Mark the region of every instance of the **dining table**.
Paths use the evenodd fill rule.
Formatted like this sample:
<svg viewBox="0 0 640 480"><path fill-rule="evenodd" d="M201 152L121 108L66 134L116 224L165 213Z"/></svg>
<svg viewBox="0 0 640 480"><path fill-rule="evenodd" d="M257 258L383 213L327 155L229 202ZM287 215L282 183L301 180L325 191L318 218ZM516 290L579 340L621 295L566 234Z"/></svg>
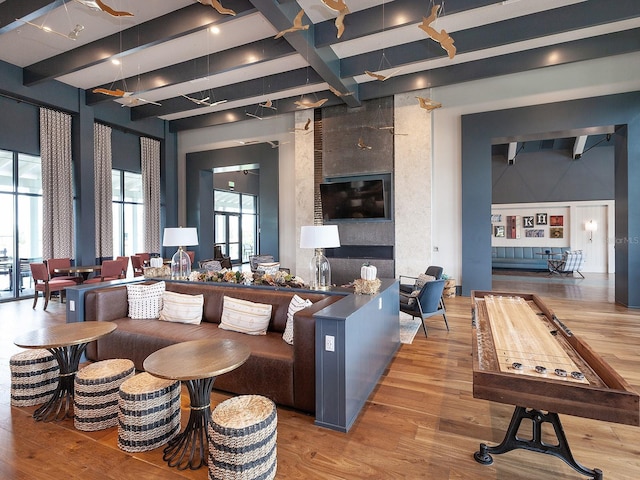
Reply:
<svg viewBox="0 0 640 480"><path fill-rule="evenodd" d="M27 332L19 336L14 340L14 344L22 348L39 349L45 349L51 352L59 365L59 379L58 384L51 399L34 411L33 418L37 421L57 421L73 417L74 382L81 357L88 343L110 333L116 329L116 324L109 322L85 321L87 322L74 322L50 326Z"/></svg>
<svg viewBox="0 0 640 480"><path fill-rule="evenodd" d="M162 458L171 466L181 470L190 469L195 470L207 464L208 448L208 426L211 420L211 391L216 377L229 372L239 367L249 358L251 351L247 345L239 341L228 339L203 339L183 342L165 347L149 355L143 362L144 370L150 374L160 378L180 381L186 385L190 398L190 413L187 425L181 433L169 441Z"/></svg>
<svg viewBox="0 0 640 480"><path fill-rule="evenodd" d="M85 266L78 266L60 267L54 269L54 273L62 274L67 275L74 275L78 274L82 277L83 281L87 280L90 274L100 272L102 267L101 265L89 265Z"/></svg>

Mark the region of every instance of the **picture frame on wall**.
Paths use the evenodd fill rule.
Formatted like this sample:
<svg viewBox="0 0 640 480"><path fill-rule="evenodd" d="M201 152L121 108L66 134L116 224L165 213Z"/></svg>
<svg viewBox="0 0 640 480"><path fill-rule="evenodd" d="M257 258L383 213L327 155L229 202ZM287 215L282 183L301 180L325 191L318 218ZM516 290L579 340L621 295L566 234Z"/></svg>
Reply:
<svg viewBox="0 0 640 480"><path fill-rule="evenodd" d="M563 238L563 227L550 227L549 232L549 237L552 238Z"/></svg>
<svg viewBox="0 0 640 480"><path fill-rule="evenodd" d="M553 227L563 226L563 215L551 215L549 218L549 224L552 228Z"/></svg>
<svg viewBox="0 0 640 480"><path fill-rule="evenodd" d="M547 225L547 213L537 213L536 216L536 225Z"/></svg>
<svg viewBox="0 0 640 480"><path fill-rule="evenodd" d="M494 227L494 236L497 237L505 237L505 227L502 225L497 225L495 226Z"/></svg>
<svg viewBox="0 0 640 480"><path fill-rule="evenodd" d="M534 216L524 216L522 217L523 223L523 227L526 228L534 228Z"/></svg>
<svg viewBox="0 0 640 480"><path fill-rule="evenodd" d="M525 237L534 238L543 238L544 236L544 229L527 229L529 230L525 230Z"/></svg>

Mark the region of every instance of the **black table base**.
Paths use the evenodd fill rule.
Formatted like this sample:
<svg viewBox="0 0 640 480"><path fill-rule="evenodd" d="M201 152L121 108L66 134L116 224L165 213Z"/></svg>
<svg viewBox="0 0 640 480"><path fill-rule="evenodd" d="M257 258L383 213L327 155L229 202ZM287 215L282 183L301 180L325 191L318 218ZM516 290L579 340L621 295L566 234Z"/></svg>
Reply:
<svg viewBox="0 0 640 480"><path fill-rule="evenodd" d="M208 426L211 418L210 397L215 378L209 378L185 381L190 397L191 407L189 419L184 431L172 439L165 448L163 458L170 467L175 467L179 470L191 469L195 470L207 464L208 454Z"/></svg>
<svg viewBox="0 0 640 480"><path fill-rule="evenodd" d="M558 414L550 412L546 413L538 410L517 406L516 405L510 424L503 440L498 446L490 447L483 443L480 444L480 450L474 453L475 460L485 466L494 463L491 454L502 454L518 448L551 455L558 457L578 472L595 480L603 480L603 474L601 470L597 469L590 470L578 463L573 457L561 424ZM552 425L558 442L556 445L545 443L542 439L542 426L545 422ZM533 437L531 440L519 438L517 434L523 419L531 420Z"/></svg>
<svg viewBox="0 0 640 480"><path fill-rule="evenodd" d="M78 370L80 359L88 343L81 344L46 349L51 352L58 363L60 371L58 384L50 400L34 411L33 418L37 421L60 421L66 418L73 418L73 407L74 385L75 376Z"/></svg>

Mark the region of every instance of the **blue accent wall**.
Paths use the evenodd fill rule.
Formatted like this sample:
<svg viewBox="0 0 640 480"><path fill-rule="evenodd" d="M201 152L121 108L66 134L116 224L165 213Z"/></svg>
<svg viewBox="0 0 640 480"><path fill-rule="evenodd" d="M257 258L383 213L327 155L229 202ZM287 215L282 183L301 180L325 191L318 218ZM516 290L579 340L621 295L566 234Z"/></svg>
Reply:
<svg viewBox="0 0 640 480"><path fill-rule="evenodd" d="M462 295L469 295L472 290L491 290L491 252L490 217L492 194L491 144L493 138L507 137L601 126L615 126L614 142L615 146L614 176L615 181L616 223L615 230L616 258L615 301L630 307L640 307L640 246L640 191L637 187L640 182L640 92L634 92L468 115L462 116L462 268L463 272Z"/></svg>

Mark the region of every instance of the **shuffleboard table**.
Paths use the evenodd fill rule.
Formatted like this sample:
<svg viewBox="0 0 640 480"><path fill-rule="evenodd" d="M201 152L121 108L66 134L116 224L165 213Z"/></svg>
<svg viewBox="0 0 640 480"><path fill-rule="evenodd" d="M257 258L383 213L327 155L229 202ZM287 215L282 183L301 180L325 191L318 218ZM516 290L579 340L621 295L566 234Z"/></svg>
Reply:
<svg viewBox="0 0 640 480"><path fill-rule="evenodd" d="M585 468L573 458L558 413L618 423L640 426L640 396L590 347L574 335L536 295L530 294L484 291L472 291L473 367L473 397L516 406L503 441L498 446L489 446L483 443L474 455L477 462L488 465L494 462L491 454L500 454L519 448L552 455L561 459L577 471L597 480L603 480L602 470ZM552 425L557 441L556 445L543 440L542 429L544 423ZM518 430L524 420L531 421L531 438L522 438Z"/></svg>

